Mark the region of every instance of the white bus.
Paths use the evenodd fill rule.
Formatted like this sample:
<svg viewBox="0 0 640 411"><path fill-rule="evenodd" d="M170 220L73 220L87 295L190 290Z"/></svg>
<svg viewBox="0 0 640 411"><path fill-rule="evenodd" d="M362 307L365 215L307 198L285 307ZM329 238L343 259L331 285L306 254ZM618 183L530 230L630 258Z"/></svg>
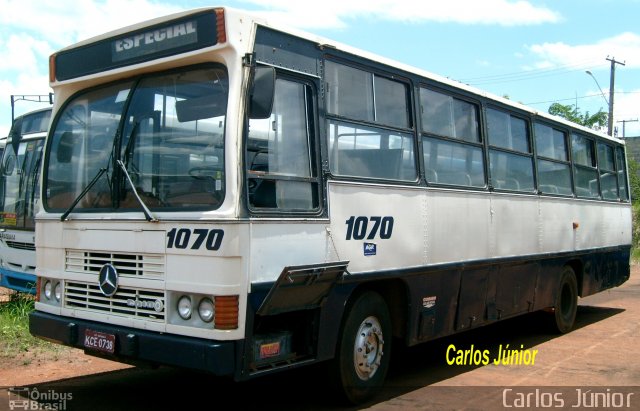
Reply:
<svg viewBox="0 0 640 411"><path fill-rule="evenodd" d="M356 403L370 398L383 383L389 364L392 341L410 346L533 311L549 310L552 324L562 333L573 328L578 298L623 284L630 274L631 213L623 142L460 84L321 38L279 27L231 8L207 8L172 15L117 30L63 49L50 57L50 80L55 93L54 116L44 151L41 210L36 217L38 301L29 321L32 334L121 361L140 361L192 368L242 380L323 361L348 400Z"/></svg>
<svg viewBox="0 0 640 411"><path fill-rule="evenodd" d="M39 184L42 150L51 115L51 107L30 112L16 118L12 126L0 164L0 204L2 208L0 215L0 286L22 292L35 294L36 288L35 214L40 196Z"/></svg>

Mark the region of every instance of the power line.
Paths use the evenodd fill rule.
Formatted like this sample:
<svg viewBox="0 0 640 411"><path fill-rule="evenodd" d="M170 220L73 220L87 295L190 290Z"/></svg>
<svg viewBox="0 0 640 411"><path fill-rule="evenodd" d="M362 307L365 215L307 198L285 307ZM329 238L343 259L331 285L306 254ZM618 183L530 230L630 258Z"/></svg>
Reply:
<svg viewBox="0 0 640 411"><path fill-rule="evenodd" d="M523 103L526 105L531 105L551 103L565 101L572 101L596 97L601 97L601 94L590 94L588 95L581 96L579 97L575 97L556 99L544 101ZM615 92L615 94L639 94L640 92L640 91L636 91L632 92Z"/></svg>
<svg viewBox="0 0 640 411"><path fill-rule="evenodd" d="M564 75L586 70L591 69L604 68L605 64L597 63L593 60L548 68L536 69L507 73L465 78L458 81L475 86L480 85L519 81L559 75Z"/></svg>

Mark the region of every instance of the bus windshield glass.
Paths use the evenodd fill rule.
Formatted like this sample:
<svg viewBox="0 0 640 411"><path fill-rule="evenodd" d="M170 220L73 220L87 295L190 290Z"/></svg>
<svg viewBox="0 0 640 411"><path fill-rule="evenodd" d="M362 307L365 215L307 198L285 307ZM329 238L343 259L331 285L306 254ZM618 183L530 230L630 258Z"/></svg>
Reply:
<svg viewBox="0 0 640 411"><path fill-rule="evenodd" d="M14 148L11 144L7 145L4 157L2 170L3 188L2 198L4 206L0 223L0 227L7 228L21 228L31 229L35 228L34 213L34 205L39 193L38 185L41 156L44 138L29 140L23 140L19 143L17 153L14 152Z"/></svg>
<svg viewBox="0 0 640 411"><path fill-rule="evenodd" d="M71 99L54 121L51 132L44 180L45 206L50 211L74 209L73 211L121 210L126 211L140 210L141 205L135 194L151 210L175 211L188 209L207 210L218 208L224 199L224 131L228 92L228 78L225 70L217 66L210 66L145 76L135 81L125 81L80 93ZM126 174L118 163L124 164Z"/></svg>

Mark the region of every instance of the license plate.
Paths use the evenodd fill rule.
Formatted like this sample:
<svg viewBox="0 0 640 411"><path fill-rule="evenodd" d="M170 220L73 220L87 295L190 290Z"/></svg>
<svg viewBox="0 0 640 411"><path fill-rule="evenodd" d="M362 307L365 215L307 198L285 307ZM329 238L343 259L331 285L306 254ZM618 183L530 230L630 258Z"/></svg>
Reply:
<svg viewBox="0 0 640 411"><path fill-rule="evenodd" d="M108 334L88 329L86 329L84 336L84 347L90 349L96 350L102 352L113 354L115 347L115 335L111 334Z"/></svg>

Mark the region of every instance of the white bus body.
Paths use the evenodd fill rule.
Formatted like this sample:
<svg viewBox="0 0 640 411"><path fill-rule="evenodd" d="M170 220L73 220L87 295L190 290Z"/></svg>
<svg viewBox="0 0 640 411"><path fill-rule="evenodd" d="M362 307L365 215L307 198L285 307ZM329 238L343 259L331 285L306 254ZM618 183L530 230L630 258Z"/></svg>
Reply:
<svg viewBox="0 0 640 411"><path fill-rule="evenodd" d="M2 165L0 201L2 208L0 216L0 286L26 293L36 294L35 216L40 195L39 184L42 150L51 115L51 109L47 108L26 113L15 120L2 157Z"/></svg>
<svg viewBox="0 0 640 411"><path fill-rule="evenodd" d="M55 92L54 118L47 140L42 181L42 208L36 220L38 301L29 322L32 334L124 361L138 360L189 367L244 379L329 359L348 399L357 403L370 397L384 380L393 335L408 346L517 315L555 307L552 322L561 333L569 331L575 318L577 298L622 284L629 276L631 214L623 143L607 136L413 68L313 36L280 28L236 10L218 8L186 12L117 30L62 50L51 57L51 85Z"/></svg>

